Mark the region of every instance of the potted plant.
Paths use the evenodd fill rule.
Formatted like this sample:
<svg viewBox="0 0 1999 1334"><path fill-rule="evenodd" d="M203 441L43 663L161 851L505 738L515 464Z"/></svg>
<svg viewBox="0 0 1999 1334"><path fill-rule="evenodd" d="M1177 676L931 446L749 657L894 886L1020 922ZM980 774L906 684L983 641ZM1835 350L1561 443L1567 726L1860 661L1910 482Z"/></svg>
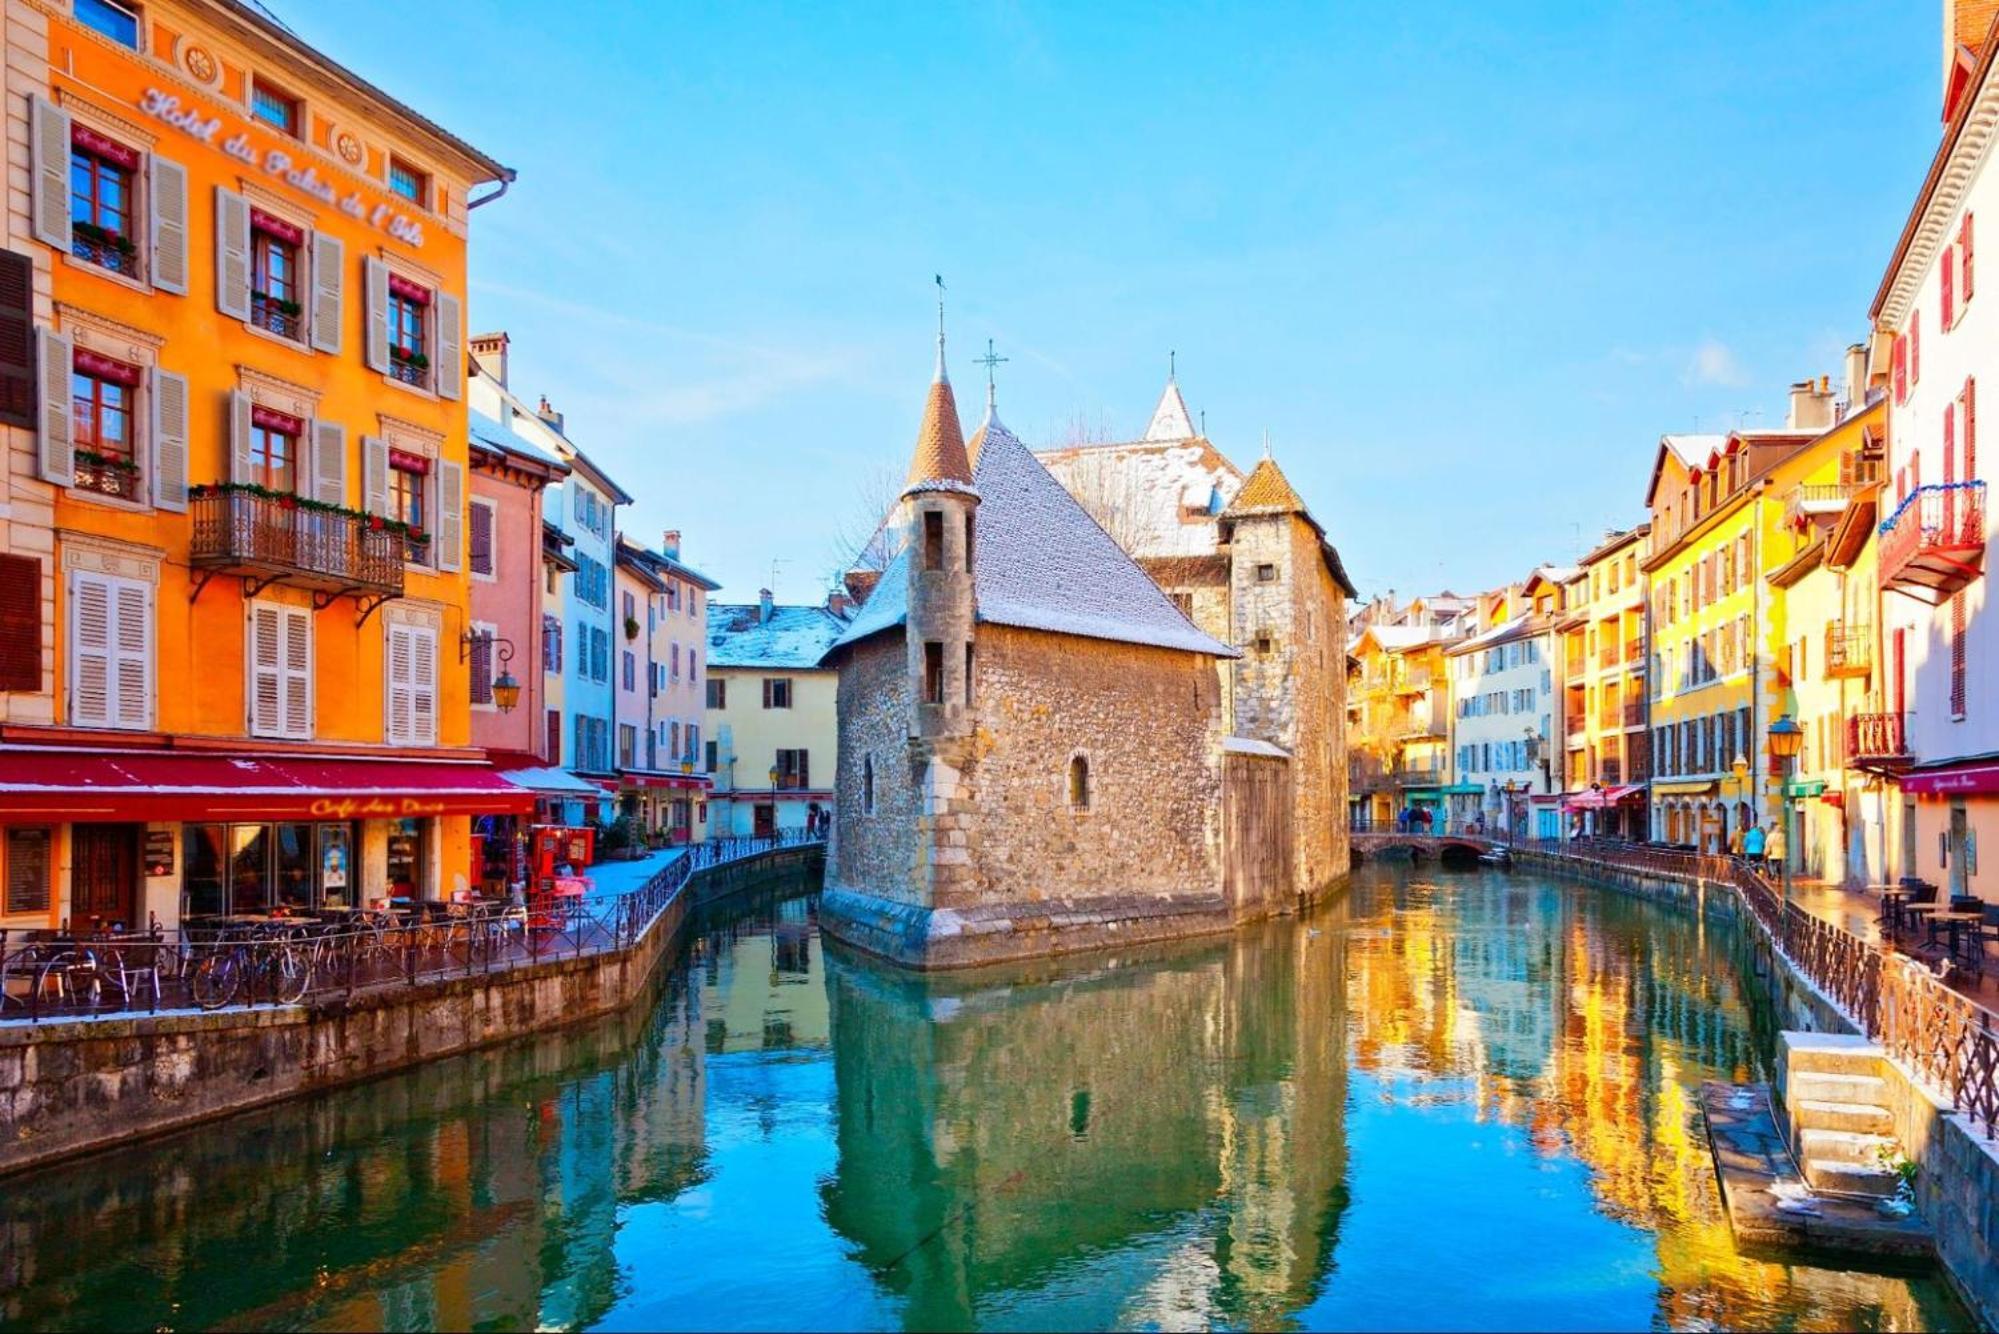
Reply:
<svg viewBox="0 0 1999 1334"><path fill-rule="evenodd" d="M624 622L624 630L627 640L636 640L640 632L640 626L635 617L627 616Z"/></svg>

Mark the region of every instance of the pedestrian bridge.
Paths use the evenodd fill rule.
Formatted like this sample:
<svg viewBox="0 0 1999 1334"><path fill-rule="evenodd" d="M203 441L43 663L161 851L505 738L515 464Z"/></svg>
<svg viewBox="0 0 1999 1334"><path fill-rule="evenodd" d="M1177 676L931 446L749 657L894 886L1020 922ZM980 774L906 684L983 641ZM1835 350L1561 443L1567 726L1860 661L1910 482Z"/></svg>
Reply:
<svg viewBox="0 0 1999 1334"><path fill-rule="evenodd" d="M1388 831L1350 831L1350 845L1355 860L1374 858L1406 850L1414 860L1474 860L1501 845L1495 840L1482 836L1454 833L1428 834Z"/></svg>

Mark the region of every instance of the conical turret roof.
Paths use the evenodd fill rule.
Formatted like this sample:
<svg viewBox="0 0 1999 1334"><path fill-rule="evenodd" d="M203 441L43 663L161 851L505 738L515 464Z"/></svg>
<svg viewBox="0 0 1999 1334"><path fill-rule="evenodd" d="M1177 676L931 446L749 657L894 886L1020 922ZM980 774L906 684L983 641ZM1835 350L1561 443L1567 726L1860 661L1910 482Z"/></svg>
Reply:
<svg viewBox="0 0 1999 1334"><path fill-rule="evenodd" d="M1189 412L1175 380L1169 379L1144 435L1146 441L1175 441L1193 438L1197 434Z"/></svg>
<svg viewBox="0 0 1999 1334"><path fill-rule="evenodd" d="M906 483L905 493L929 490L971 490L973 473L952 388L945 368L942 338L940 333L936 372L929 390Z"/></svg>
<svg viewBox="0 0 1999 1334"><path fill-rule="evenodd" d="M1232 501L1223 512L1223 517L1298 513L1306 514L1307 508L1272 458L1266 456L1258 462Z"/></svg>

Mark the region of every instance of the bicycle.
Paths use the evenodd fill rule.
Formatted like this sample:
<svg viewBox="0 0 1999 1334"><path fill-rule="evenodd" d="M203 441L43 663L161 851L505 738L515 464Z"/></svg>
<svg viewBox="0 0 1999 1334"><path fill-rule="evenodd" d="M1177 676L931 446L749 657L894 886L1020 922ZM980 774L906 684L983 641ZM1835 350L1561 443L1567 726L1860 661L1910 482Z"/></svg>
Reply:
<svg viewBox="0 0 1999 1334"><path fill-rule="evenodd" d="M253 1003L261 990L279 1004L297 1004L311 987L315 949L305 944L303 928L285 927L261 934L248 934L229 941L218 941L215 949L196 966L189 988L196 1005L203 1010L217 1010L230 1004L247 985L249 1002Z"/></svg>

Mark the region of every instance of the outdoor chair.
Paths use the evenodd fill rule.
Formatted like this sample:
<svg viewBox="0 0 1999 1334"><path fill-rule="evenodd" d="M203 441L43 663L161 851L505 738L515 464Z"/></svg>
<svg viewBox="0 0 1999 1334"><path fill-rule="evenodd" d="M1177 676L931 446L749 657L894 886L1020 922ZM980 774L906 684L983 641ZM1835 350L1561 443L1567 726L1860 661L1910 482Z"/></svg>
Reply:
<svg viewBox="0 0 1999 1334"><path fill-rule="evenodd" d="M89 952L93 960L97 986L101 993L113 993L126 1008L136 1008L149 998L152 1005L157 1006L161 999L160 963L163 950L163 939L157 932L141 936L133 936L91 946Z"/></svg>

